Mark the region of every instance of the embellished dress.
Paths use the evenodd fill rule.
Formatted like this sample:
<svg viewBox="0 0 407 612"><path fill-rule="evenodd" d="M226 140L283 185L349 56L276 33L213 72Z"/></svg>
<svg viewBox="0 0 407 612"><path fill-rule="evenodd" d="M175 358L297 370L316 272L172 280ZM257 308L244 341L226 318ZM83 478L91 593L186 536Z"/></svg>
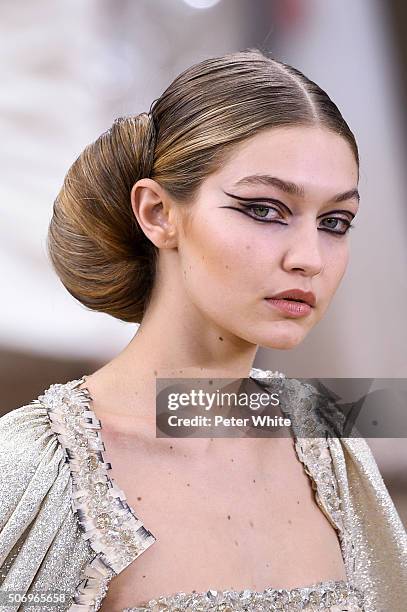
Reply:
<svg viewBox="0 0 407 612"><path fill-rule="evenodd" d="M29 404L13 410L0 418L0 612L35 611L98 612L107 593L110 581L143 554L157 539L127 502L125 494L108 474L111 466L105 454L101 422L92 410L92 399L87 388L78 389L87 379L83 378L52 386ZM125 608L122 612L161 611L268 611L401 612L407 611L407 535L366 441L362 437L332 438L294 436L296 453L311 481L317 504L337 531L347 576L346 580L321 582L293 589L268 588L264 590L218 591L210 587L204 592L177 593L144 602L142 606ZM298 403L297 414L316 431L317 419L313 412L309 394L304 393ZM252 368L250 375L253 379L284 378L284 374Z"/></svg>

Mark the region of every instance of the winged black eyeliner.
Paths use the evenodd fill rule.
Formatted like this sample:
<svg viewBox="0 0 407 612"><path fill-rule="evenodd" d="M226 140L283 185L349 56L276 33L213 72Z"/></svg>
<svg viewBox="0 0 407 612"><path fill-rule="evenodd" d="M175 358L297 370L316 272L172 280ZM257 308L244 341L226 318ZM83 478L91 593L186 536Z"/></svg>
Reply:
<svg viewBox="0 0 407 612"><path fill-rule="evenodd" d="M225 208L229 209L234 210L241 213L257 222L270 224L272 223L284 225L288 225L287 224L278 220L278 219L269 220L253 217L255 216L250 215L243 210L236 207L230 206L224 205L226 206L220 206L220 208ZM346 220L342 219L342 221L348 223L347 228L344 232L340 232L326 228L320 228L321 231L324 231L331 235L342 236L346 235L349 231L351 229L356 226Z"/></svg>
<svg viewBox="0 0 407 612"><path fill-rule="evenodd" d="M275 198L259 197L254 197L248 198L234 195L223 190L226 195L234 199L243 201L248 202L267 202L276 204L280 205L291 215L293 214L288 207L284 203L279 200ZM336 213L351 215L352 221L356 215L349 210L339 209L335 209L322 214L317 218Z"/></svg>
<svg viewBox="0 0 407 612"><path fill-rule="evenodd" d="M281 206L290 214L292 214L290 210L284 203L279 200L275 198L255 197L248 198L234 195L223 190L226 195L234 199L243 201L248 202L267 202L277 204Z"/></svg>

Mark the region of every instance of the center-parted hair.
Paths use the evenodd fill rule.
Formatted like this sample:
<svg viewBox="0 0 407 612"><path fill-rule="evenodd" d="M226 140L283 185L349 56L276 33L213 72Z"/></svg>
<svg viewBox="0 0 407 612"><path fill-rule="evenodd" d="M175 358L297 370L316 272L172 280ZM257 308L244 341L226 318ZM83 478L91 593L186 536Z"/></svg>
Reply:
<svg viewBox="0 0 407 612"><path fill-rule="evenodd" d="M47 246L52 265L69 293L88 308L109 314L123 321L140 323L149 302L154 284L159 250L142 231L132 210L130 195L134 183L145 176L156 180L180 206L191 206L202 182L226 162L236 146L246 139L264 130L281 126L322 126L340 135L349 143L359 168L359 156L355 137L336 106L325 91L295 68L265 55L258 49L247 50L207 59L187 69L178 76L152 105L149 112L116 119L111 128L85 148L69 169L54 204L48 233Z"/></svg>

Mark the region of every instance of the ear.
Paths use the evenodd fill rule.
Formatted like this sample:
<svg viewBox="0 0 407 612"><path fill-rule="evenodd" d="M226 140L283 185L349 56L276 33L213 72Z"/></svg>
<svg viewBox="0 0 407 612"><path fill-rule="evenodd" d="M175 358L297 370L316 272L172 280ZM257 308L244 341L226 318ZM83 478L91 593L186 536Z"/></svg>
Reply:
<svg viewBox="0 0 407 612"><path fill-rule="evenodd" d="M156 247L161 248L172 248L177 246L176 221L176 214L175 205L163 188L155 181L149 178L143 178L135 183L131 191L131 203L133 212L143 232Z"/></svg>

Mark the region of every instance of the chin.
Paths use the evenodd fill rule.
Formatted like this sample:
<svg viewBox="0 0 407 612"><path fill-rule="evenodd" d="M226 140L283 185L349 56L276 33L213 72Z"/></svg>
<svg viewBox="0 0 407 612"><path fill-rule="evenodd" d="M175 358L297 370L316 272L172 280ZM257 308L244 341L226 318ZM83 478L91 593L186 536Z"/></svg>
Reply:
<svg viewBox="0 0 407 612"><path fill-rule="evenodd" d="M298 340L300 341L291 341L293 342L288 341L284 342L285 341L272 341L260 343L260 347L278 350L289 350L295 348L300 344L302 340Z"/></svg>
<svg viewBox="0 0 407 612"><path fill-rule="evenodd" d="M263 336L259 344L263 347L266 348L281 350L289 350L297 347L305 339L308 330L298 329L294 330L282 330L277 333L275 332L270 334L266 337Z"/></svg>

